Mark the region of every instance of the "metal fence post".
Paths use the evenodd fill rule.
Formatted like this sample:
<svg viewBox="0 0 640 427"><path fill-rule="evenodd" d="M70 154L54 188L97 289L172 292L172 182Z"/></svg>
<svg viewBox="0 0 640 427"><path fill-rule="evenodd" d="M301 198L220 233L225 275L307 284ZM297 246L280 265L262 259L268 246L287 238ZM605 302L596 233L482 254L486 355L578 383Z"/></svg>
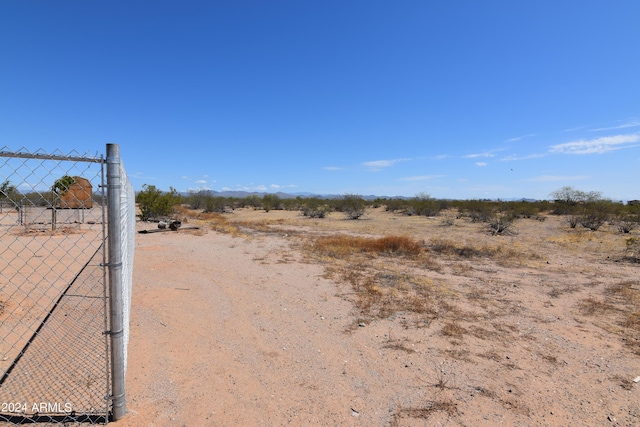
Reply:
<svg viewBox="0 0 640 427"><path fill-rule="evenodd" d="M111 383L112 415L114 420L120 420L126 413L125 390L124 324L123 319L124 314L122 284L122 257L121 242L122 234L120 216L120 199L121 187L119 146L115 144L107 144L107 192L108 236L108 252L110 328L111 350Z"/></svg>

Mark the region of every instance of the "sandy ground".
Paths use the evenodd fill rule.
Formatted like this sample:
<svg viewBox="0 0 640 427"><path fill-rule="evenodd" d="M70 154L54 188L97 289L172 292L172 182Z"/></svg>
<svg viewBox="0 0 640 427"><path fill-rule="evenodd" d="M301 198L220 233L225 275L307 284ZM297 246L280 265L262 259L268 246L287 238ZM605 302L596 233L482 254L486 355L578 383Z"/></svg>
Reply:
<svg viewBox="0 0 640 427"><path fill-rule="evenodd" d="M264 231L247 230L236 236L211 230L201 221L201 232L184 231L137 235L127 382L128 415L113 426L495 426L640 426L640 384L632 381L640 375L637 326L624 321L626 315L638 309L639 265L621 261L625 237L608 228L594 233L568 229L560 217L549 217L546 221L518 220L516 236L490 236L465 219L456 219L453 226L443 227L440 219L408 217L375 210L359 221L347 221L335 214L323 220L304 219L296 212L264 212L242 211L226 214L230 219L260 222ZM374 259L367 261L388 272L376 278L420 277L438 297L428 315L399 310L381 317L362 310L353 287L343 279L352 264L309 256L301 244L316 235L338 232L371 236L407 234L428 244L438 237L479 248L483 245L503 245L513 251L491 257L457 257L431 253L428 260ZM140 223L138 229L153 229L155 225Z"/></svg>

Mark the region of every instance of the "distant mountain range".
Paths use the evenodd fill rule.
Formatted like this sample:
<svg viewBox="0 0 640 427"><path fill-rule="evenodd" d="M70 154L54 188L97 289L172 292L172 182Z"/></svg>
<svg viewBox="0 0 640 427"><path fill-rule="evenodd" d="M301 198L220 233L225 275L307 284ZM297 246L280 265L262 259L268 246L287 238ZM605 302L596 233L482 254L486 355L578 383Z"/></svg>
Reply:
<svg viewBox="0 0 640 427"><path fill-rule="evenodd" d="M322 194L322 195L306 192L291 193L277 192L276 193L260 192L232 191L220 191L208 190L212 196L216 197L235 198L241 199L251 196L256 196L261 198L267 194L273 194L282 199L293 199L297 197L306 198L311 198L316 197L322 199L336 199L342 197L344 194ZM398 196L387 196L365 195L360 195L364 200L387 199L401 199L406 200L411 199L414 197ZM514 201L535 202L539 201L537 199L525 198L507 198L503 199L498 199L504 201ZM182 195L187 196L191 193L182 191Z"/></svg>
<svg viewBox="0 0 640 427"><path fill-rule="evenodd" d="M343 194L326 194L320 195L306 192L290 193L278 192L274 193L264 192L230 191L220 191L208 190L212 196L217 197L240 198L245 198L249 196L257 196L261 198L267 194L272 194L277 196L282 199L292 199L297 197L308 198L316 197L323 199L335 199L343 196ZM408 197L393 197L369 195L359 195L366 200L374 200L378 198L385 198L389 199L392 198L411 199ZM191 192L180 192L184 196L188 196Z"/></svg>

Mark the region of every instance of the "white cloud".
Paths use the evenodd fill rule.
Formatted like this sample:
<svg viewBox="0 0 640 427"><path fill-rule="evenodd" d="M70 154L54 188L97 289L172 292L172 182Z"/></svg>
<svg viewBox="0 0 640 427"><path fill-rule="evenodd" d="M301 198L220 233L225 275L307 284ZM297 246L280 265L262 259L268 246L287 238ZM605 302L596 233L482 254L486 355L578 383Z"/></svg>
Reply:
<svg viewBox="0 0 640 427"><path fill-rule="evenodd" d="M476 153L463 156L463 158L480 158L478 157L490 158L495 157L495 153L494 155L493 152L488 151L490 152L478 153Z"/></svg>
<svg viewBox="0 0 640 427"><path fill-rule="evenodd" d="M207 181L205 180L198 180L194 182L197 184L207 184Z"/></svg>
<svg viewBox="0 0 640 427"><path fill-rule="evenodd" d="M476 166L480 167L484 167L488 165L487 164L486 162L476 162L476 164L475 162Z"/></svg>
<svg viewBox="0 0 640 427"><path fill-rule="evenodd" d="M361 163L372 171L378 171L384 168L390 167L399 162L411 160L409 159L404 158L400 159L381 160L365 162Z"/></svg>
<svg viewBox="0 0 640 427"><path fill-rule="evenodd" d="M264 185L255 185L252 183L248 185L239 185L235 187L237 188L224 187L223 186L222 191L235 191L256 192L263 192L267 191L267 187Z"/></svg>
<svg viewBox="0 0 640 427"><path fill-rule="evenodd" d="M437 179L442 177L445 175L424 175L422 176L416 176L406 177L398 179L398 181L420 181Z"/></svg>
<svg viewBox="0 0 640 427"><path fill-rule="evenodd" d="M513 154L500 159L500 161L513 161L529 159L537 158L541 158L546 156L546 154L534 154L523 156L518 156L515 154Z"/></svg>
<svg viewBox="0 0 640 427"><path fill-rule="evenodd" d="M632 119L632 120L627 121L615 126L592 129L593 132L598 131L614 130L640 126L640 120L636 119Z"/></svg>
<svg viewBox="0 0 640 427"><path fill-rule="evenodd" d="M211 190L211 188L205 185L200 187L195 188L189 187L187 191L192 192L206 191Z"/></svg>
<svg viewBox="0 0 640 427"><path fill-rule="evenodd" d="M607 152L625 148L630 148L638 144L632 144L640 141L640 134L628 134L626 135L620 135L603 137L589 140L579 140L551 146L549 151L552 153L569 154L602 154Z"/></svg>
<svg viewBox="0 0 640 427"><path fill-rule="evenodd" d="M276 190L280 190L288 188L295 188L298 186L296 185L284 185L272 184L271 183L270 188Z"/></svg>
<svg viewBox="0 0 640 427"><path fill-rule="evenodd" d="M535 134L528 134L517 137L508 139L507 138L506 142L515 142L525 138L527 138L535 136Z"/></svg>
<svg viewBox="0 0 640 427"><path fill-rule="evenodd" d="M586 129L590 126L586 125L581 125L576 127L565 129L564 132L572 132L580 130Z"/></svg>
<svg viewBox="0 0 640 427"><path fill-rule="evenodd" d="M321 169L325 170L332 171L344 170L346 168L331 166L326 166Z"/></svg>
<svg viewBox="0 0 640 427"><path fill-rule="evenodd" d="M590 178L584 175L570 176L564 176L544 175L540 175L542 176L535 177L526 181L533 182L550 182L563 181L567 181L582 180Z"/></svg>

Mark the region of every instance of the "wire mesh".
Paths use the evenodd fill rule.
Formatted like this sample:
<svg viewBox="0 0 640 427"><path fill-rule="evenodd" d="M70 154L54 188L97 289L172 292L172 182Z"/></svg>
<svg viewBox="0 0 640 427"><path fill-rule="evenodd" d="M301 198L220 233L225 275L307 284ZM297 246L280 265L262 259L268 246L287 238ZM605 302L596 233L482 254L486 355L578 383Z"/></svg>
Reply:
<svg viewBox="0 0 640 427"><path fill-rule="evenodd" d="M36 422L46 424L107 423L109 411L109 344L105 333L108 329L106 304L107 298L105 264L105 223L104 164L102 157L59 153L29 152L23 149L13 152L5 147L0 152L0 307L0 421L16 424Z"/></svg>
<svg viewBox="0 0 640 427"><path fill-rule="evenodd" d="M120 217L122 236L120 243L122 251L122 273L123 314L124 352L124 366L126 375L127 357L129 336L130 314L131 299L133 280L133 270L135 246L135 223L136 219L135 198L135 192L124 167L121 161L120 166L120 174L122 190L120 194Z"/></svg>

